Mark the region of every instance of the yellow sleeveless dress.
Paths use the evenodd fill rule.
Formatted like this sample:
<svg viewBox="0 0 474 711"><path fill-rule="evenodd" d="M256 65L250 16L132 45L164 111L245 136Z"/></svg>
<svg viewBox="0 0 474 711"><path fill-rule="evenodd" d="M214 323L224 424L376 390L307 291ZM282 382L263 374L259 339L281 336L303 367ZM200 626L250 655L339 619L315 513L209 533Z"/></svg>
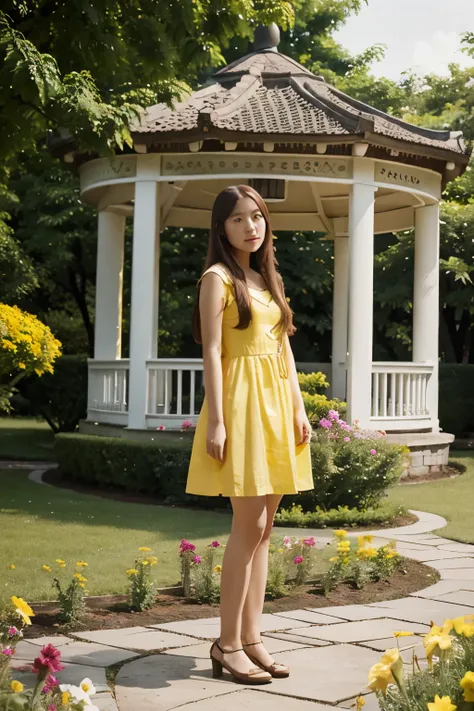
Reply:
<svg viewBox="0 0 474 711"><path fill-rule="evenodd" d="M210 496L258 496L270 494L291 494L314 488L311 467L310 447L307 443L296 447L292 395L286 362L282 351L282 341L270 330L279 322L281 311L270 292L249 288L252 302L252 321L247 329L239 330L233 328L239 321L231 278L224 265L215 264L204 273L215 272L223 279L226 291L222 330L223 409L226 438L224 462L220 462L206 452L208 409L205 397L196 427L186 489L186 493Z"/></svg>

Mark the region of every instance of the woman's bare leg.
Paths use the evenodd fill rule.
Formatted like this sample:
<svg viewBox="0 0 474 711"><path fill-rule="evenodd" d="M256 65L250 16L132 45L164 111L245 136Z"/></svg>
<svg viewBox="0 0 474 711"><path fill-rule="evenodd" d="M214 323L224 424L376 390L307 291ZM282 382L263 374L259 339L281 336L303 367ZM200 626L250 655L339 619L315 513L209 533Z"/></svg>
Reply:
<svg viewBox="0 0 474 711"><path fill-rule="evenodd" d="M231 497L233 512L232 530L227 544L223 560L220 599L220 610L221 624L220 645L224 650L241 649L242 619L242 614L249 584L253 557L266 530L267 522L267 504L265 496L254 497ZM254 666L243 651L226 656L226 661L239 672L246 673ZM217 659L221 659L222 655L217 649L213 652Z"/></svg>
<svg viewBox="0 0 474 711"><path fill-rule="evenodd" d="M268 571L268 551L274 516L282 499L282 495L266 495L266 526L258 546L253 557L249 584L242 615L242 643L248 643L255 642L261 639L261 632L260 625L264 602ZM256 645L249 648L249 652L266 666L272 664L272 659L263 645Z"/></svg>

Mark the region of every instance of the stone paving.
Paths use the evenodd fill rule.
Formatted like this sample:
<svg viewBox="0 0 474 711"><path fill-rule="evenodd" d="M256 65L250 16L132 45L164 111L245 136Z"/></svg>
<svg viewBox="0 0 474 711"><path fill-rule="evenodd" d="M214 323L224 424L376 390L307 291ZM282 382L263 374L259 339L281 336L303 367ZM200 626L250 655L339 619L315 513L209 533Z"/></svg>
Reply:
<svg viewBox="0 0 474 711"><path fill-rule="evenodd" d="M267 648L277 661L283 661L292 668L289 679L273 680L271 684L256 688L234 683L225 671L222 679L213 679L209 657L210 640L218 636L219 618L172 622L144 627L74 633L69 637L41 638L20 643L14 665L15 677L22 681L30 682L28 673L17 669L34 659L39 646L50 641L60 647L66 667L61 674L61 682L77 684L83 677L90 677L98 690L91 700L102 711L166 711L184 706L187 711L242 711L257 708L261 711L326 711L330 708L350 709L355 707L355 696L365 694L364 711L379 711L377 699L366 687L368 668L379 660L383 649L395 646L393 630L412 630L413 636L399 639L408 671L413 648L423 658L423 649L419 633L428 632L430 621L442 622L445 618L474 613L474 545L453 542L431 533L447 524L440 516L414 511L420 521L402 528L373 531L375 545L382 545L395 538L400 553L437 569L442 577L438 583L401 599L364 605L332 606L262 615L262 632ZM325 547L332 536L331 531L305 530L305 534L316 536L319 547ZM106 670L112 665L118 665L113 693L107 682ZM301 535L301 529L278 529L289 535Z"/></svg>

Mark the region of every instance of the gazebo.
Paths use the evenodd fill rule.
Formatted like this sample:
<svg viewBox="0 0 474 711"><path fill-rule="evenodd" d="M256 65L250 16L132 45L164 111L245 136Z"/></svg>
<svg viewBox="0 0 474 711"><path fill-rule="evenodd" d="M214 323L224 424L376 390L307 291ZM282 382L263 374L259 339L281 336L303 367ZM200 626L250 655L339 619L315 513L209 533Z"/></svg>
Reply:
<svg viewBox="0 0 474 711"><path fill-rule="evenodd" d="M111 159L76 156L72 145L62 147L65 160L80 163L81 199L98 207L98 253L94 358L89 361L88 417L82 429L112 424L123 437L132 430L180 429L183 419L196 420L202 391L202 360L159 358L158 329L160 250L160 233L165 227L208 228L214 196L227 185L247 182L260 191L269 205L274 230L316 230L334 241L334 280L331 382L333 396L348 400L348 420L396 434L405 442L430 454L429 466L444 463L452 437L438 433L438 325L439 203L444 185L463 171L469 158L460 132L438 131L412 125L351 98L278 51L279 31L275 25L257 29L253 52L218 71L211 82L172 108L162 104L149 107L132 130L134 150ZM413 360L409 362L372 362L374 238L379 234L411 228L415 230L413 305ZM133 242L130 359L121 358L122 285L125 219L133 219ZM416 466L427 465L426 455Z"/></svg>

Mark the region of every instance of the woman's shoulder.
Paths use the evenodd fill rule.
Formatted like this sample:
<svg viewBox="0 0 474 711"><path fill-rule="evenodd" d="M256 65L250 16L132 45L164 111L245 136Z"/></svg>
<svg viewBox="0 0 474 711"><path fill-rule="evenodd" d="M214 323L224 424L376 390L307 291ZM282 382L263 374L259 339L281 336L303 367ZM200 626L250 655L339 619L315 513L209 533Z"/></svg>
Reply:
<svg viewBox="0 0 474 711"><path fill-rule="evenodd" d="M232 283L232 279L228 270L226 266L222 263L219 262L212 265L207 269L203 273L199 281L201 281L204 276L209 273L217 273L226 284L231 285Z"/></svg>

